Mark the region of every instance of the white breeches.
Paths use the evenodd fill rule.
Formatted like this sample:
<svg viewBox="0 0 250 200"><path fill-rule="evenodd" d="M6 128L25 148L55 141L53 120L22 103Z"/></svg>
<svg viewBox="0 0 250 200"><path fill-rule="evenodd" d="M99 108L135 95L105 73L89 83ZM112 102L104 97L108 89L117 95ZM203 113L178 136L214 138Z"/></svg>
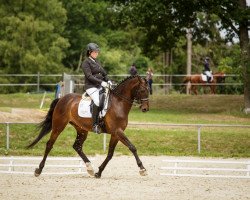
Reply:
<svg viewBox="0 0 250 200"><path fill-rule="evenodd" d="M99 88L90 88L86 90L86 92L91 98L96 106L99 106L100 102L99 97L99 91L103 89L101 87Z"/></svg>
<svg viewBox="0 0 250 200"><path fill-rule="evenodd" d="M205 73L208 77L212 77L212 75L211 71L205 71Z"/></svg>

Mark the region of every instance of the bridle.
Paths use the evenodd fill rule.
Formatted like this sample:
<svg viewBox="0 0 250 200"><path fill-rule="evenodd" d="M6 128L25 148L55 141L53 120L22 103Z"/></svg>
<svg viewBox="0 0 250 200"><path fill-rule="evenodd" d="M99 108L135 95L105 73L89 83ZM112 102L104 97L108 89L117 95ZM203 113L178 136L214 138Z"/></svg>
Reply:
<svg viewBox="0 0 250 200"><path fill-rule="evenodd" d="M114 90L110 90L110 92L111 92L117 96L133 105L139 104L140 106L144 101L148 101L149 100L148 96L147 98L141 98L139 94L143 91L145 91L146 90L149 94L149 90L148 87L143 86L142 83L142 82L139 76L138 75L138 80L139 84L136 89L134 97L132 99L128 98L120 93L118 93L118 92ZM144 89L141 89L142 88Z"/></svg>
<svg viewBox="0 0 250 200"><path fill-rule="evenodd" d="M141 98L139 97L139 93L146 90L149 94L149 90L148 87L146 87L142 85L141 84L141 80L140 82L137 89L136 90L135 94L136 93L134 100L133 101L133 102L136 101L136 103L141 105L142 103L142 102L150 100L149 99L149 97L145 98ZM141 89L142 86L143 89Z"/></svg>

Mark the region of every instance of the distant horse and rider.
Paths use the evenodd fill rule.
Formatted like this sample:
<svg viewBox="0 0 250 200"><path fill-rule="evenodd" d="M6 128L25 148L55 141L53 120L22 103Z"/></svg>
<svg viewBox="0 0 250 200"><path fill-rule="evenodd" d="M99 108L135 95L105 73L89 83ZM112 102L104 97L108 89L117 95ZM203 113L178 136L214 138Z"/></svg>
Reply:
<svg viewBox="0 0 250 200"><path fill-rule="evenodd" d="M213 94L215 94L216 90L216 86L218 83L222 83L225 82L225 74L222 72L218 72L213 74L210 68L209 59L210 61L209 57L206 57L204 61L204 69L202 74L196 74L184 77L183 83L190 83L191 85L189 88L189 92L191 95L191 91L192 92L197 95L198 93L197 86L201 85L203 88L203 89L205 93L205 89L208 85L210 88L210 92Z"/></svg>
<svg viewBox="0 0 250 200"><path fill-rule="evenodd" d="M44 156L39 166L35 171L35 176L39 176L44 168L47 157L59 135L60 135L68 123L72 125L76 129L77 135L73 147L85 163L86 164L87 172L91 175L100 178L104 169L112 157L117 144L119 141L129 148L129 149L133 154L140 169L139 171L140 175L148 175L137 153L137 149L130 141L127 137L124 132L128 124L128 115L134 103L138 103L142 112L147 112L149 109L149 92L147 80L137 75L131 76L125 79L112 89L109 89L106 113L102 120L101 132L110 134L111 135L107 157L99 167L99 171L95 173L90 161L83 151L83 143L87 138L88 132L92 130L93 120L91 117L80 117L78 111L79 104L82 99L82 95L76 94L74 93L68 94L59 99L56 99L51 103L50 108L44 120L40 124L40 132L36 139L27 148L33 147L36 144L47 134L51 132L50 137L46 145Z"/></svg>
<svg viewBox="0 0 250 200"><path fill-rule="evenodd" d="M219 83L224 83L226 75L222 72L219 72L212 74L211 80L208 82L206 78L206 75L202 74L195 74L188 76L185 77L183 81L183 83L190 83L191 85L189 88L189 93L191 94L192 92L197 95L198 93L198 86L202 86L205 91L206 86L207 87L210 87L210 92L211 94L215 94L216 92L216 87L218 84Z"/></svg>

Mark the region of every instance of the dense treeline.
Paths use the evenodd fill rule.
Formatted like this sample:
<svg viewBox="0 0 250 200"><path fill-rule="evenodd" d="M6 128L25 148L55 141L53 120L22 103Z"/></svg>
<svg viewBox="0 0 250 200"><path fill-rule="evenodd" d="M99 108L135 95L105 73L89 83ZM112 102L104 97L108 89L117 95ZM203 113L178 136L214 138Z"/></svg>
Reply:
<svg viewBox="0 0 250 200"><path fill-rule="evenodd" d="M212 71L223 71L227 73L242 74L246 82L249 70L247 64L249 53L243 59L242 48L249 48L249 39L243 41L244 37L240 34L241 28L247 27L246 23L249 16L249 9L246 9L245 0L230 0L218 1L214 0L204 1L175 1L171 0L163 1L138 0L140 1L106 0L74 0L70 1L62 0L46 0L12 1L0 0L0 73L38 73L60 73L64 72L81 73L80 64L85 55L85 46L90 42L97 42L101 48L100 59L107 71L111 74L127 74L129 67L134 62L137 66L140 74L144 74L148 67L152 67L156 73L171 73L186 74L186 29L192 30L193 40L192 73L201 72L204 57L209 56L211 60ZM19 82L18 78L7 79L0 76L1 82ZM163 58L168 52L171 62L166 63ZM221 29L226 30L226 34L222 36Z"/></svg>
<svg viewBox="0 0 250 200"><path fill-rule="evenodd" d="M177 0L157 0L153 1L149 0L111 0L112 2L116 2L125 21L129 21L138 27L141 27L146 35L146 43L144 43L144 49L159 52L156 50L162 50L171 51L175 46L180 37L187 32L192 32L193 39L202 45L201 40L206 41L216 41L218 38L214 31L219 30L218 29L226 31L226 37L230 40L235 37L239 38L240 54L240 61L238 64L237 68L241 68L242 76L244 84L244 89L245 111L250 114L250 56L249 33L250 12L249 5L247 7L247 0ZM209 52L209 54L216 55L215 52ZM220 45L216 47L220 49Z"/></svg>
<svg viewBox="0 0 250 200"><path fill-rule="evenodd" d="M111 10L109 4L103 1L79 0L70 1L62 0L46 0L14 1L12 2L1 0L0 21L0 57L1 73L35 73L39 71L42 73L59 73L66 71L75 72L79 70L79 63L81 60L80 56L84 56L85 46L90 42L95 42L99 44L102 50L100 58L105 68L112 74L123 73L127 73L130 65L134 62L140 63L148 65L149 59L141 54L141 50L138 45L141 35L135 28L123 27L116 26L116 13Z"/></svg>

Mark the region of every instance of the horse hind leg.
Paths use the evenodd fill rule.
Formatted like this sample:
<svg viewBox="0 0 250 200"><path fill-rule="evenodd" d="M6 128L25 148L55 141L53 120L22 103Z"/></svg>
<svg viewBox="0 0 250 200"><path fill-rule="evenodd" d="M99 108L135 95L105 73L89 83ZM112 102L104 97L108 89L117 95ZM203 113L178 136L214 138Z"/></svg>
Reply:
<svg viewBox="0 0 250 200"><path fill-rule="evenodd" d="M82 133L79 131L77 131L77 136L75 141L73 145L74 150L75 150L85 163L86 164L86 168L89 175L94 176L94 170L92 166L90 161L84 153L82 149L83 144L86 139L88 135L88 132L84 132Z"/></svg>
<svg viewBox="0 0 250 200"><path fill-rule="evenodd" d="M47 157L49 153L53 147L53 145L55 142L59 134L56 134L56 133L52 131L51 137L50 138L46 144L46 148L45 153L43 159L39 165L39 168L36 168L35 173L35 175L36 177L40 175L44 167Z"/></svg>
<svg viewBox="0 0 250 200"><path fill-rule="evenodd" d="M46 147L43 159L42 160L39 165L39 168L36 168L34 174L36 177L40 175L41 174L43 169L45 165L46 160L49 153L53 147L54 144L56 140L60 134L64 129L67 123L64 123L60 121L59 120L56 124L56 126L53 126L52 130L52 132L50 138L46 144ZM52 124L54 125L56 123Z"/></svg>

